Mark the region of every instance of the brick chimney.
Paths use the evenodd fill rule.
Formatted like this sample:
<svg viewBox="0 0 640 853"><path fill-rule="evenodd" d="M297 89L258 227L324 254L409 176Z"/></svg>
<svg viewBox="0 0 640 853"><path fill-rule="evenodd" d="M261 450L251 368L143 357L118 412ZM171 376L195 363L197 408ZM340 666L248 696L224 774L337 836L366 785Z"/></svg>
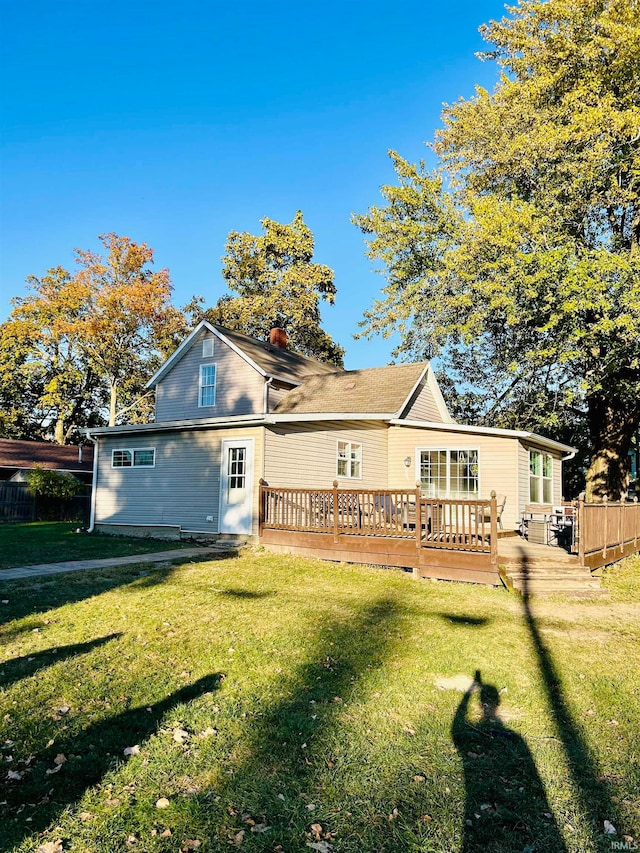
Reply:
<svg viewBox="0 0 640 853"><path fill-rule="evenodd" d="M280 328L272 328L270 332L269 343L273 346L280 349L287 349L287 335L285 330Z"/></svg>

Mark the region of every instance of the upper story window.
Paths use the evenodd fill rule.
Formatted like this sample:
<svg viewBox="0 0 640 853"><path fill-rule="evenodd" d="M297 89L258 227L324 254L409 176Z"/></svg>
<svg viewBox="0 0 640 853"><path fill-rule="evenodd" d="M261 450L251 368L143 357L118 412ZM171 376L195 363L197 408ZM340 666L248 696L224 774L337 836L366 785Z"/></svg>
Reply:
<svg viewBox="0 0 640 853"><path fill-rule="evenodd" d="M337 450L337 476L357 479L361 479L362 475L362 445L354 442L339 440Z"/></svg>
<svg viewBox="0 0 640 853"><path fill-rule="evenodd" d="M200 365L199 394L198 403L199 407L203 407L214 406L216 401L216 364Z"/></svg>
<svg viewBox="0 0 640 853"><path fill-rule="evenodd" d="M214 353L214 343L215 339L212 337L205 337L202 342L202 358L209 358L213 357Z"/></svg>
<svg viewBox="0 0 640 853"><path fill-rule="evenodd" d="M155 448L141 448L139 449L114 449L112 452L112 468L151 467L155 467Z"/></svg>
<svg viewBox="0 0 640 853"><path fill-rule="evenodd" d="M553 458L551 454L538 450L529 450L529 499L531 503L553 504Z"/></svg>
<svg viewBox="0 0 640 853"><path fill-rule="evenodd" d="M420 451L420 478L422 495L428 498L434 498L470 500L478 498L479 492L479 450L471 449L429 449Z"/></svg>

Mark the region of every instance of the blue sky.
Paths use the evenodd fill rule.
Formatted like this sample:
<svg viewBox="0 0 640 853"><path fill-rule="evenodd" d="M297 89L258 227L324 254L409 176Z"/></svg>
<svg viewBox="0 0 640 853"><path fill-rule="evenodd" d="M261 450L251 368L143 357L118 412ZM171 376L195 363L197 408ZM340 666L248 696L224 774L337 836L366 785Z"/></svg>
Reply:
<svg viewBox="0 0 640 853"><path fill-rule="evenodd" d="M353 369L387 363L392 346L388 340L354 341L357 324L385 281L372 271L360 232L350 223L350 215L380 201L379 188L395 178L386 151L392 147L411 160L431 157L425 145L440 124L441 104L472 95L475 83L492 88L496 70L473 55L484 47L477 26L504 13L502 2L464 0L450 4L409 0L320 2L221 3L216 0L111 0L108 4L92 0L0 0L1 96L0 321L8 316L11 296L23 295L25 278L57 265L73 267L73 248L99 249L97 234L113 231L154 247L156 266L170 268L176 304L182 305L196 292L211 306L226 289L220 272L225 240L230 230L259 233L262 216L288 222L299 208L316 237L316 260L333 267L338 294L335 306L323 308L323 326L347 349L346 366Z"/></svg>

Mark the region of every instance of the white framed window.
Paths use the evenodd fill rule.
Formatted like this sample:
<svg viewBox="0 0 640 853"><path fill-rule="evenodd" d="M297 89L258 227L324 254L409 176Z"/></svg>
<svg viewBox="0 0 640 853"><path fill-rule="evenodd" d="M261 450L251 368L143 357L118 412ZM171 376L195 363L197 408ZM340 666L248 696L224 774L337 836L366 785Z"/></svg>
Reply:
<svg viewBox="0 0 640 853"><path fill-rule="evenodd" d="M215 339L211 336L212 337L205 337L202 342L202 358L209 358L213 357L214 353L214 343Z"/></svg>
<svg viewBox="0 0 640 853"><path fill-rule="evenodd" d="M470 500L477 499L480 492L479 461L479 450L475 448L418 449L421 490L424 497L431 498Z"/></svg>
<svg viewBox="0 0 640 853"><path fill-rule="evenodd" d="M361 479L362 475L362 444L343 440L338 440L337 447L337 476L346 478L357 479Z"/></svg>
<svg viewBox="0 0 640 853"><path fill-rule="evenodd" d="M155 467L155 448L137 448L135 449L114 449L112 452L112 468L128 468Z"/></svg>
<svg viewBox="0 0 640 853"><path fill-rule="evenodd" d="M199 389L199 394L198 403L199 407L203 407L214 406L216 401L216 364L206 364L200 366Z"/></svg>
<svg viewBox="0 0 640 853"><path fill-rule="evenodd" d="M529 499L530 503L553 504L553 458L551 454L539 450L529 449Z"/></svg>

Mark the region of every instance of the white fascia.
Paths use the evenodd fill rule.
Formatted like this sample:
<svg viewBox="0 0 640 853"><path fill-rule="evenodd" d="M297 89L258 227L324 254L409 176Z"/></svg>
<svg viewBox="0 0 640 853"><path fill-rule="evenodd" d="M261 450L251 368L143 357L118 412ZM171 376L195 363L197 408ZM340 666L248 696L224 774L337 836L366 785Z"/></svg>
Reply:
<svg viewBox="0 0 640 853"><path fill-rule="evenodd" d="M423 421L413 421L394 418L389 421L392 426L402 426L443 431L494 436L527 440L544 447L562 452L576 452L576 448L531 432L487 427L482 427L452 423L431 422Z"/></svg>

